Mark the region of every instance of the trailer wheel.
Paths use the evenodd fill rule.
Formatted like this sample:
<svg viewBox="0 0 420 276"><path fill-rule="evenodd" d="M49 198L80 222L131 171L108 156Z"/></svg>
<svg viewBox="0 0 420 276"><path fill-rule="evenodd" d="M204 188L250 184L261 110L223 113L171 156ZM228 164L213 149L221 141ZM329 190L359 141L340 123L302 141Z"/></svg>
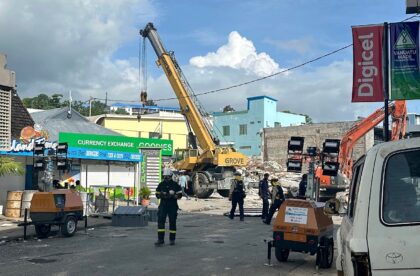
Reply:
<svg viewBox="0 0 420 276"><path fill-rule="evenodd" d="M65 220L64 224L62 225L61 226L61 232L63 236L69 237L74 235L77 229L77 219L73 216L68 216Z"/></svg>
<svg viewBox="0 0 420 276"><path fill-rule="evenodd" d="M36 224L35 227L36 234L38 238L44 238L48 237L49 234L51 230L51 225L47 224Z"/></svg>
<svg viewBox="0 0 420 276"><path fill-rule="evenodd" d="M276 259L280 262L286 262L288 258L290 250L288 249L277 247L275 247L275 253Z"/></svg>
<svg viewBox="0 0 420 276"><path fill-rule="evenodd" d="M318 252L319 256L316 257L319 261L319 267L322 268L330 268L332 265L334 258L334 246L333 239L324 239L320 246L322 246Z"/></svg>

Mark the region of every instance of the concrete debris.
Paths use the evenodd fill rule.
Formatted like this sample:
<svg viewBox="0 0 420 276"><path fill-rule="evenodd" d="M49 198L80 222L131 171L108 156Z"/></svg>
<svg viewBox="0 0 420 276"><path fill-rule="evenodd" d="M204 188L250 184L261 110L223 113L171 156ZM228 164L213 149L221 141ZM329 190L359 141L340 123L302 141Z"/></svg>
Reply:
<svg viewBox="0 0 420 276"><path fill-rule="evenodd" d="M267 161L263 162L260 157L254 157L250 158L249 162L246 168L242 168L244 175L244 182L248 184L248 187L252 187L257 188L259 180L262 179L265 173L269 173L271 178L278 178L283 188L292 188L293 190L297 189L302 176L302 174L298 173L293 173L287 172L285 168L281 165L275 161Z"/></svg>

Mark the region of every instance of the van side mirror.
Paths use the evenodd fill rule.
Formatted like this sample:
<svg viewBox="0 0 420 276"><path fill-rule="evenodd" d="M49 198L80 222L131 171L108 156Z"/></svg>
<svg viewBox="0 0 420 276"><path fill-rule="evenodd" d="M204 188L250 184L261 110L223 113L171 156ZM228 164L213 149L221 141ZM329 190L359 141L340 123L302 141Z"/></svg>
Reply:
<svg viewBox="0 0 420 276"><path fill-rule="evenodd" d="M329 200L325 203L325 205L323 211L325 215L330 215L330 216L334 215L338 215L341 205L340 201L334 198Z"/></svg>

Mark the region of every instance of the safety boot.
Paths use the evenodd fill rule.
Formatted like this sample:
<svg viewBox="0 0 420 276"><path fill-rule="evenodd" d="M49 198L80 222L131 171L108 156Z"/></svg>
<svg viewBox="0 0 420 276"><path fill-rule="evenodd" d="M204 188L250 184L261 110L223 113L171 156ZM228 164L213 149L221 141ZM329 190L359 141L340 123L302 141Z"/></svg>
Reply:
<svg viewBox="0 0 420 276"><path fill-rule="evenodd" d="M175 245L175 240L170 240L170 244L171 246Z"/></svg>
<svg viewBox="0 0 420 276"><path fill-rule="evenodd" d="M164 241L163 240L159 240L157 241L153 244L157 247L165 246L164 245Z"/></svg>

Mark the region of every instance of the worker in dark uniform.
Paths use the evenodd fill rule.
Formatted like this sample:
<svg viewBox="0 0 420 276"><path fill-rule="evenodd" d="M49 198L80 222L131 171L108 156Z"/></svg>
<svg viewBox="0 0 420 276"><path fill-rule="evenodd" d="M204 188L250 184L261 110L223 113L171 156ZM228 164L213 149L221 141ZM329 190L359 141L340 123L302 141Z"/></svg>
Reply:
<svg viewBox="0 0 420 276"><path fill-rule="evenodd" d="M235 179L232 180L229 197L229 200L232 201L232 206L229 217L230 219L234 219L234 215L237 205L239 205L240 217L240 221L244 221L244 211L243 207L244 203L244 199L246 196L244 184L242 180L241 173L237 172L236 171L234 175Z"/></svg>
<svg viewBox="0 0 420 276"><path fill-rule="evenodd" d="M269 174L265 172L264 177L259 183L259 195L262 200L263 206L262 210L262 214L261 219L264 220L265 220L268 215L269 203L269 199L268 201L269 195L269 187L268 182Z"/></svg>
<svg viewBox="0 0 420 276"><path fill-rule="evenodd" d="M156 197L161 200L158 209L158 239L155 245L160 246L164 245L165 229L165 224L167 215L169 218L169 235L170 245L174 245L176 236L176 226L177 212L179 208L178 205L177 200L182 197L182 190L180 186L172 179L172 171L166 168L163 173L164 180L160 183L156 189Z"/></svg>
<svg viewBox="0 0 420 276"><path fill-rule="evenodd" d="M274 214L276 210L278 210L285 199L284 195L283 190L277 178L272 178L274 179L271 179L272 188L271 195L272 202L269 211L268 215L265 221L263 222L269 225Z"/></svg>
<svg viewBox="0 0 420 276"><path fill-rule="evenodd" d="M304 199L306 198L305 193L306 195L307 183L307 174L303 174L302 177L302 178L299 184L299 192L298 197L302 199Z"/></svg>

